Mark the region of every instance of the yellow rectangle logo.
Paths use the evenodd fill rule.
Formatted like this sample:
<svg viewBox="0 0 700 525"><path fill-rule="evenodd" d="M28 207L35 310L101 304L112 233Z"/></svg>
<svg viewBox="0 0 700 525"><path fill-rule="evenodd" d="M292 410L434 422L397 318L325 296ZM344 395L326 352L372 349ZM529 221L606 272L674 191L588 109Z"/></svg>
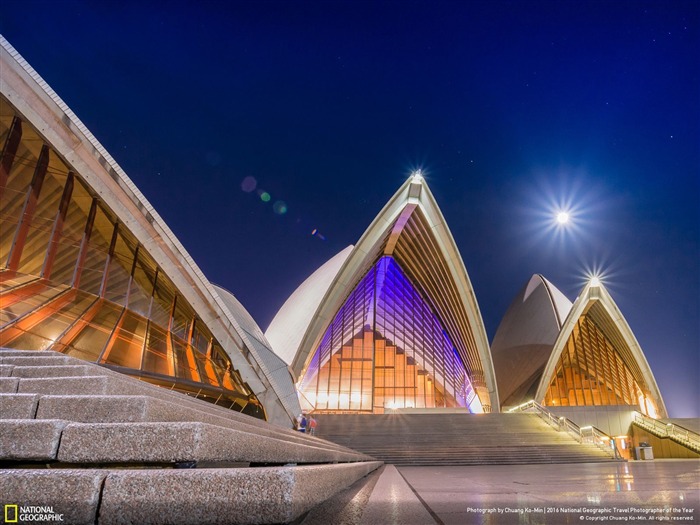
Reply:
<svg viewBox="0 0 700 525"><path fill-rule="evenodd" d="M5 523L18 523L18 505L12 505L6 504L4 507L4 519ZM11 519L11 513L13 516Z"/></svg>

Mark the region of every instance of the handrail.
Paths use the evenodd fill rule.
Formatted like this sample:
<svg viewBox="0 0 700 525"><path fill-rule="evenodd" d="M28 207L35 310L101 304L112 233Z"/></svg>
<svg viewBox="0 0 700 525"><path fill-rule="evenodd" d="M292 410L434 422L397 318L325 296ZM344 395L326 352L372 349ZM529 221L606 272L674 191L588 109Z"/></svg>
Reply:
<svg viewBox="0 0 700 525"><path fill-rule="evenodd" d="M659 437L671 439L695 451L700 452L700 436L695 432L675 423L665 423L636 411L634 413L634 423L643 428L647 429Z"/></svg>
<svg viewBox="0 0 700 525"><path fill-rule="evenodd" d="M588 426L580 427L566 417L555 415L544 407L533 400L508 410L509 413L516 412L534 412L554 428L559 431L565 431L577 440L580 444L589 443L593 444L616 459L623 459L615 443L615 440L594 426Z"/></svg>

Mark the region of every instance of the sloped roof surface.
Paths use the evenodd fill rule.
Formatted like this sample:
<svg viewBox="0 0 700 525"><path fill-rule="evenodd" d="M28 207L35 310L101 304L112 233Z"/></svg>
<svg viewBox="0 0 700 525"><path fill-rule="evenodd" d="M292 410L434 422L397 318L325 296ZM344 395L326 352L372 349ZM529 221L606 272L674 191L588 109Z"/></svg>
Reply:
<svg viewBox="0 0 700 525"><path fill-rule="evenodd" d="M255 352L258 362L265 368L265 372L278 396L284 405L288 413L293 415L301 412L295 386L288 368L287 363L277 356L259 326L249 313L232 293L218 286L213 286L238 323L248 344L249 349Z"/></svg>
<svg viewBox="0 0 700 525"><path fill-rule="evenodd" d="M526 397L533 394L532 389L537 387L542 372L549 359L555 342L559 334L562 320L566 318L573 304L562 293L541 275L537 274L532 276L515 297L499 325L491 347L495 371L498 379L499 397L502 406L512 406L527 401Z"/></svg>
<svg viewBox="0 0 700 525"><path fill-rule="evenodd" d="M353 250L354 246L350 245L330 259L320 267L299 286L287 300L276 314L266 331L265 336L278 356L287 364L291 364L296 356L297 350L311 319L339 271L341 267Z"/></svg>

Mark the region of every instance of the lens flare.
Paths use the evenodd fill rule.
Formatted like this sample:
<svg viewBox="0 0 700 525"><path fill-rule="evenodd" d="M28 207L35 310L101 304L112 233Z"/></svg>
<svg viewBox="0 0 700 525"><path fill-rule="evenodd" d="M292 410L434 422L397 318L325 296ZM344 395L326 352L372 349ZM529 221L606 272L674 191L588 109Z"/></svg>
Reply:
<svg viewBox="0 0 700 525"><path fill-rule="evenodd" d="M587 263L576 271L577 277L576 281L579 287L603 287L609 291L614 291L618 297L624 297L625 293L625 267L621 260L616 259L609 257L600 258L596 261Z"/></svg>
<svg viewBox="0 0 700 525"><path fill-rule="evenodd" d="M248 176L243 179L241 184L241 188L243 192L249 193L253 192L257 186L257 180L252 176Z"/></svg>
<svg viewBox="0 0 700 525"><path fill-rule="evenodd" d="M311 237L312 236L319 238L320 240L325 241L326 239L326 237L319 232L317 228L314 228L311 233Z"/></svg>

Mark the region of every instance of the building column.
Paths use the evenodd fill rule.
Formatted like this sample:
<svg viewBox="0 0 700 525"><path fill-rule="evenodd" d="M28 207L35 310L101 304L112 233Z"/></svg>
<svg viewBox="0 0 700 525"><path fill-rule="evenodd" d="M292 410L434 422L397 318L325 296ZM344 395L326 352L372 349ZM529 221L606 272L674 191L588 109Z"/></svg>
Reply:
<svg viewBox="0 0 700 525"><path fill-rule="evenodd" d="M17 271L20 263L21 257L29 230L37 205L39 196L48 167L49 157L49 148L45 143L41 150L30 187L26 197L20 220L15 235L12 246L9 253L7 267L13 271Z"/></svg>
<svg viewBox="0 0 700 525"><path fill-rule="evenodd" d="M74 172L69 172L60 203L49 242L49 246L41 273L41 278L50 279L52 269L59 243L71 198L74 184Z"/></svg>
<svg viewBox="0 0 700 525"><path fill-rule="evenodd" d="M0 197L1 197L7 184L10 172L21 140L22 132L21 120L16 115L13 119L7 139L3 148L2 157L0 160Z"/></svg>

